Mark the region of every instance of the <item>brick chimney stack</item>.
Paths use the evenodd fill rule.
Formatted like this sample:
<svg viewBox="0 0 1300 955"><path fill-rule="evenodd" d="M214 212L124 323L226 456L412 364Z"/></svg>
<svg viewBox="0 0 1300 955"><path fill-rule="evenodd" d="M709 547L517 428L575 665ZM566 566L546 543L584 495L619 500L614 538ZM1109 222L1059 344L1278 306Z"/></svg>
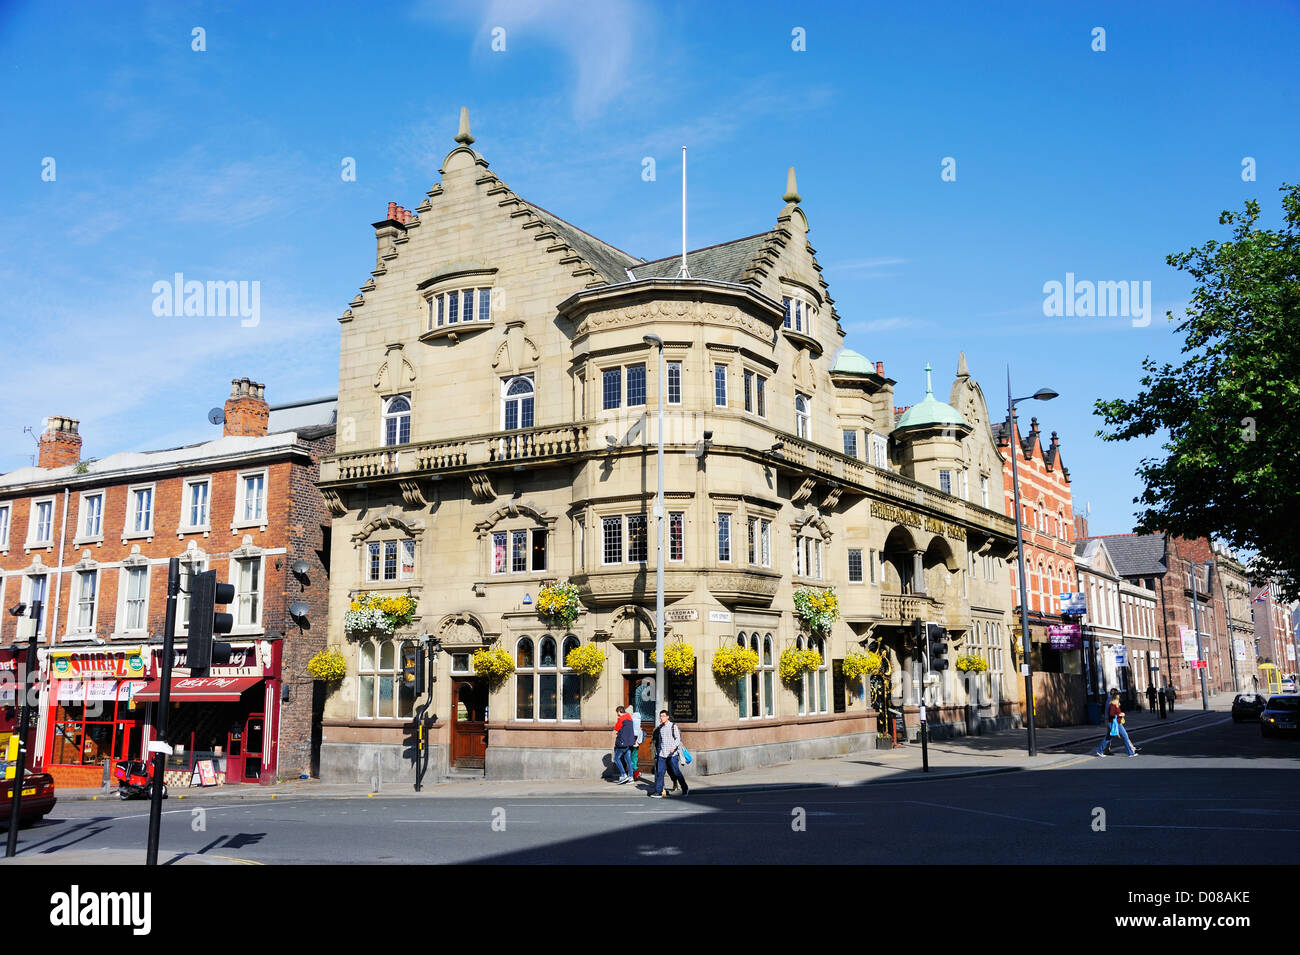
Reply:
<svg viewBox="0 0 1300 955"><path fill-rule="evenodd" d="M48 469L78 464L81 458L82 440L78 432L79 420L60 416L47 418L46 428L39 439L38 467Z"/></svg>
<svg viewBox="0 0 1300 955"><path fill-rule="evenodd" d="M265 436L268 429L269 407L264 398L264 385L252 381L248 378L232 380L232 391L224 406L225 418L223 434L227 436Z"/></svg>

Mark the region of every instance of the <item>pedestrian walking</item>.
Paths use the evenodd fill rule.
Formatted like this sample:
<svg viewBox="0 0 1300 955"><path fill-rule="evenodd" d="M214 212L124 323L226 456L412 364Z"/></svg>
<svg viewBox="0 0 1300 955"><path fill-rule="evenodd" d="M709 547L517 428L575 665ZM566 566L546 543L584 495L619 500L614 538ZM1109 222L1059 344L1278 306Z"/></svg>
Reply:
<svg viewBox="0 0 1300 955"><path fill-rule="evenodd" d="M1166 699L1166 695L1163 687L1158 691L1159 705L1159 713L1161 719L1167 719Z"/></svg>
<svg viewBox="0 0 1300 955"><path fill-rule="evenodd" d="M683 796L689 795L689 788L680 770L679 759L681 748L681 737L679 727L670 720L667 709L659 712L659 724L655 731L656 767L655 785L650 795L655 798L664 798L663 788L665 773L680 787Z"/></svg>
<svg viewBox="0 0 1300 955"><path fill-rule="evenodd" d="M639 748L644 741L644 733L640 718L636 712L632 710L627 712L634 731L634 743L629 753L630 767L633 780L639 780Z"/></svg>
<svg viewBox="0 0 1300 955"><path fill-rule="evenodd" d="M614 755L614 764L619 773L617 781L620 785L631 782L632 778L629 757L629 752L633 746L635 738L632 722L623 706L619 706L616 710L617 716L615 728L616 733Z"/></svg>
<svg viewBox="0 0 1300 955"><path fill-rule="evenodd" d="M1108 730L1105 736L1095 752L1096 756L1103 757L1109 755L1109 747L1113 738L1118 737L1122 740L1131 758L1139 754L1131 742L1124 725L1125 715L1122 709L1120 699L1120 693L1118 689L1111 689L1107 715Z"/></svg>
<svg viewBox="0 0 1300 955"><path fill-rule="evenodd" d="M1174 686L1171 684L1166 687L1166 691L1168 700L1168 709L1171 714L1174 712L1175 706L1176 695Z"/></svg>
<svg viewBox="0 0 1300 955"><path fill-rule="evenodd" d="M1154 684L1149 684L1146 693L1148 700L1148 707L1149 711L1154 712L1157 708L1157 691Z"/></svg>

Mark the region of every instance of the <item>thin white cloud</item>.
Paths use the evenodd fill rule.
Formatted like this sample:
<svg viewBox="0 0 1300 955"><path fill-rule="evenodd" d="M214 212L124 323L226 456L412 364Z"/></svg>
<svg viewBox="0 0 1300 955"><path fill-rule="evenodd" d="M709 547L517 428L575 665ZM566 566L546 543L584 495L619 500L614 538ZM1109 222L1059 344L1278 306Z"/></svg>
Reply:
<svg viewBox="0 0 1300 955"><path fill-rule="evenodd" d="M901 316L894 316L884 318L848 323L849 330L867 333L875 333L900 329L917 327L926 323L913 318Z"/></svg>
<svg viewBox="0 0 1300 955"><path fill-rule="evenodd" d="M632 0L603 0L598 4L545 0L493 0L484 8L481 4L423 0L412 11L415 20L474 19L477 23L476 45L488 55L505 56L536 40L560 50L569 61L574 79L571 94L571 114L582 122L601 116L608 104L633 85L634 53L644 53L652 37L652 17ZM504 51L493 50L493 39L506 43Z"/></svg>

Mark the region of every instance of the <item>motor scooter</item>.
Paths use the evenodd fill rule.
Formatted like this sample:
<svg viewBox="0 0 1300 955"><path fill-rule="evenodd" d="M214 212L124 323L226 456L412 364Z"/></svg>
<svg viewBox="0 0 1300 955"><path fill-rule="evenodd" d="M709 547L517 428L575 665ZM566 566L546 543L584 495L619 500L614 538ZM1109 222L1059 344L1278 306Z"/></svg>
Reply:
<svg viewBox="0 0 1300 955"><path fill-rule="evenodd" d="M125 760L115 763L114 776L118 781L118 795L121 800L145 797L151 798L154 775L153 761ZM164 782L160 795L165 799L168 795L167 788Z"/></svg>

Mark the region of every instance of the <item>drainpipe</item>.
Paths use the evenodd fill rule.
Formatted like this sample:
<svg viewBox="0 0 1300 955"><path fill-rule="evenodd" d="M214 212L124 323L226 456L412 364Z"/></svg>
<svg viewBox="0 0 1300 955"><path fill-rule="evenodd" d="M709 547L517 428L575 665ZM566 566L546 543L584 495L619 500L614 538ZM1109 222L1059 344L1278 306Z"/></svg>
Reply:
<svg viewBox="0 0 1300 955"><path fill-rule="evenodd" d="M62 577L62 570L64 566L64 552L70 492L70 488L65 487L58 553L58 560L53 608L48 617L50 628L47 632L48 637L53 637L57 632L60 604ZM46 643L52 643L53 639L48 639Z"/></svg>

